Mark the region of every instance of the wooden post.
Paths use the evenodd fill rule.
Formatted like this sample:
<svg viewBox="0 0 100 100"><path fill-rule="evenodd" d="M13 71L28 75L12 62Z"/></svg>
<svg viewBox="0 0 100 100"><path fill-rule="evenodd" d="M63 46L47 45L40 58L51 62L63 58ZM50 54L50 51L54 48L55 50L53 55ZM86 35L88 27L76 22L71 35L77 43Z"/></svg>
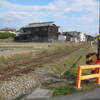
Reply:
<svg viewBox="0 0 100 100"><path fill-rule="evenodd" d="M77 88L81 88L81 79L80 79L82 72L80 65L78 68L77 78L76 85Z"/></svg>
<svg viewBox="0 0 100 100"><path fill-rule="evenodd" d="M100 85L100 65L86 65L84 66L80 66L78 67L77 76L76 86L77 88L81 88L81 81L84 80L88 79L92 79L96 78L96 83ZM95 73L88 75L82 75L83 70L85 70L86 69L95 69Z"/></svg>
<svg viewBox="0 0 100 100"><path fill-rule="evenodd" d="M99 76L97 79L97 84L99 84L100 86L100 68L98 68L98 72Z"/></svg>

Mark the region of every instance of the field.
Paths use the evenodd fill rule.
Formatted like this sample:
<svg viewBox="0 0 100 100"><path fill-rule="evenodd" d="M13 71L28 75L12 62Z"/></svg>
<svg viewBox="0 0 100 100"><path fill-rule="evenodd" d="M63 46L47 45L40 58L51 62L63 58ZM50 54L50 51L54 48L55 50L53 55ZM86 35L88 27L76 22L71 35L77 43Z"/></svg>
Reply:
<svg viewBox="0 0 100 100"><path fill-rule="evenodd" d="M16 87L18 84L17 91L20 91L21 96L22 95L25 88L28 90L31 88L35 88L40 86L45 88L49 88L53 90L54 91L54 95L62 95L65 93L59 94L59 87L63 85L60 85L65 83L64 82L60 84L56 82L60 81L65 80L64 75L66 71L68 72L67 77L68 79L70 76L70 79L76 76L76 70L78 65L85 64L85 56L90 52L96 51L95 50L95 46L91 47L91 45L86 43L85 44L83 43L0 43L0 87L1 85L0 89L5 88L5 92L3 91L2 90L0 95L3 99L4 100L9 100L6 96L5 99L3 94L7 95L6 94L6 93L10 95L10 98L12 93L12 85L14 85ZM19 92L17 93L13 91L15 97L18 97ZM74 67L71 69L70 71L70 67ZM11 89L7 89L7 85L9 88ZM79 58L80 58L78 61L76 60ZM8 85L11 85L10 88ZM4 84L5 82L6 84L6 85ZM24 93L26 91L25 89ZM19 83L16 82L18 81ZM11 91L7 91L10 90L11 90ZM22 88L23 86L23 90ZM20 89L21 87L21 91Z"/></svg>
<svg viewBox="0 0 100 100"><path fill-rule="evenodd" d="M16 60L23 59L26 57L27 58L33 56L42 55L49 54L55 52L57 52L66 48L67 49L75 44L71 43L70 45L70 43L64 44L66 43L0 43L0 59L1 57L0 62L1 60L0 64L7 62L7 59L10 63L10 57L12 62L13 59L15 61ZM17 58L18 56L18 59Z"/></svg>

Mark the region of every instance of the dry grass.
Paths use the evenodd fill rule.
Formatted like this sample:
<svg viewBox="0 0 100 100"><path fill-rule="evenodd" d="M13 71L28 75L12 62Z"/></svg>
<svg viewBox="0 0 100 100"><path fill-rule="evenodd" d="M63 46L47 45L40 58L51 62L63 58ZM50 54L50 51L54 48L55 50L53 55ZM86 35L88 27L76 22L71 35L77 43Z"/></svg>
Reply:
<svg viewBox="0 0 100 100"><path fill-rule="evenodd" d="M86 58L85 58L87 54L91 52L92 51L93 53L95 49L93 48L92 50L91 47L89 44L87 44L85 45L81 48L78 50L72 53L68 56L64 58L60 61L57 62L59 63L53 64L51 66L51 70L53 70L56 74L61 75L67 70L69 69L67 68L70 68L80 56L82 56L80 60L77 62L76 61L76 66L80 65L84 65L86 60ZM77 68L76 67L72 70L72 74L76 74L76 70Z"/></svg>
<svg viewBox="0 0 100 100"><path fill-rule="evenodd" d="M38 56L42 55L51 54L57 52L59 52L66 49L66 50L71 47L75 45L79 45L80 44L70 43L0 43L0 62L1 66L3 64L7 64L8 62L19 61L22 59L28 58L27 59L33 56Z"/></svg>

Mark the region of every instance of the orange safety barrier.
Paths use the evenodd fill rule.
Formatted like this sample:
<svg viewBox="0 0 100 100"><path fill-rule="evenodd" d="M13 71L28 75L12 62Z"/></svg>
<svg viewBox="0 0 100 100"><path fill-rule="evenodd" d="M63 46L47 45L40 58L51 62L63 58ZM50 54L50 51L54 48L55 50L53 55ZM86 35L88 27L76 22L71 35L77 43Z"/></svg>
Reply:
<svg viewBox="0 0 100 100"><path fill-rule="evenodd" d="M77 88L81 88L81 81L83 80L95 78L97 79L96 83L99 84L100 84L100 65L85 65L83 66L79 66L78 69L77 77L76 86ZM88 69L93 69L97 70L94 74L88 75L82 75L83 70L87 70Z"/></svg>

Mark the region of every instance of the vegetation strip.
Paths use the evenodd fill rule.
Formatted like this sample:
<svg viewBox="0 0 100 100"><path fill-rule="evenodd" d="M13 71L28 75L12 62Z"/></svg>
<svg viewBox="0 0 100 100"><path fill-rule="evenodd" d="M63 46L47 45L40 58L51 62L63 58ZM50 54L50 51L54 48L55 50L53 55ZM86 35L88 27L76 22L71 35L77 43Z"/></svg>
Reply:
<svg viewBox="0 0 100 100"><path fill-rule="evenodd" d="M3 73L3 75L0 76L0 80L3 80L8 79L8 78L18 74L20 74L24 72L24 74L27 70L27 72L34 69L35 67L39 67L39 65L40 64L40 65L46 63L44 64L51 62L56 58L61 57L67 55L76 50L80 48L82 45L81 45L74 47L74 49L71 48L70 50L57 53L53 54L49 54L49 55L42 57L44 56L34 59L34 60L32 58L31 61L29 59L29 62L27 62L29 64L23 68L19 68L19 70L15 71L16 72L12 72L8 73L10 72L7 73L7 71L14 70L16 67L18 69L18 67L22 67L17 65L17 67L15 63L13 66L10 67L9 65L6 69L6 66L4 69L0 70L2 72L3 71L2 75ZM30 64L30 62L33 63L33 61L35 60L36 62L36 60L40 62L39 63L39 64L36 65L32 64ZM46 58L43 62L43 60L45 57L48 57L48 59ZM26 63L26 62L24 63L25 65ZM42 58L41 60L39 59Z"/></svg>
<svg viewBox="0 0 100 100"><path fill-rule="evenodd" d="M80 49L76 51L72 54L66 59L62 62L65 63L63 64L67 66L62 66L64 65L62 64L57 64L52 66L54 69L55 67L55 73L59 74L60 76L61 74L65 69L67 72L65 77L61 77L61 79L66 78L67 78L67 80L66 85L60 86L60 85L57 87L51 87L48 89L51 89L54 93L53 97L54 96L59 96L63 95L70 94L83 91L92 89L96 87L98 86L96 86L94 81L90 82L92 81L83 81L84 83L82 86L83 88L79 90L78 91L75 87L76 81L77 69L78 65L84 65L85 63L85 56L92 51L93 53L94 49L93 47L91 50L91 46L88 44L87 44L81 48ZM67 67L70 66L73 62L73 61L79 57L79 56L83 55L83 57L73 66L71 70L70 71L70 67ZM85 73L90 73L86 71ZM63 70L63 71L61 70L62 68Z"/></svg>

